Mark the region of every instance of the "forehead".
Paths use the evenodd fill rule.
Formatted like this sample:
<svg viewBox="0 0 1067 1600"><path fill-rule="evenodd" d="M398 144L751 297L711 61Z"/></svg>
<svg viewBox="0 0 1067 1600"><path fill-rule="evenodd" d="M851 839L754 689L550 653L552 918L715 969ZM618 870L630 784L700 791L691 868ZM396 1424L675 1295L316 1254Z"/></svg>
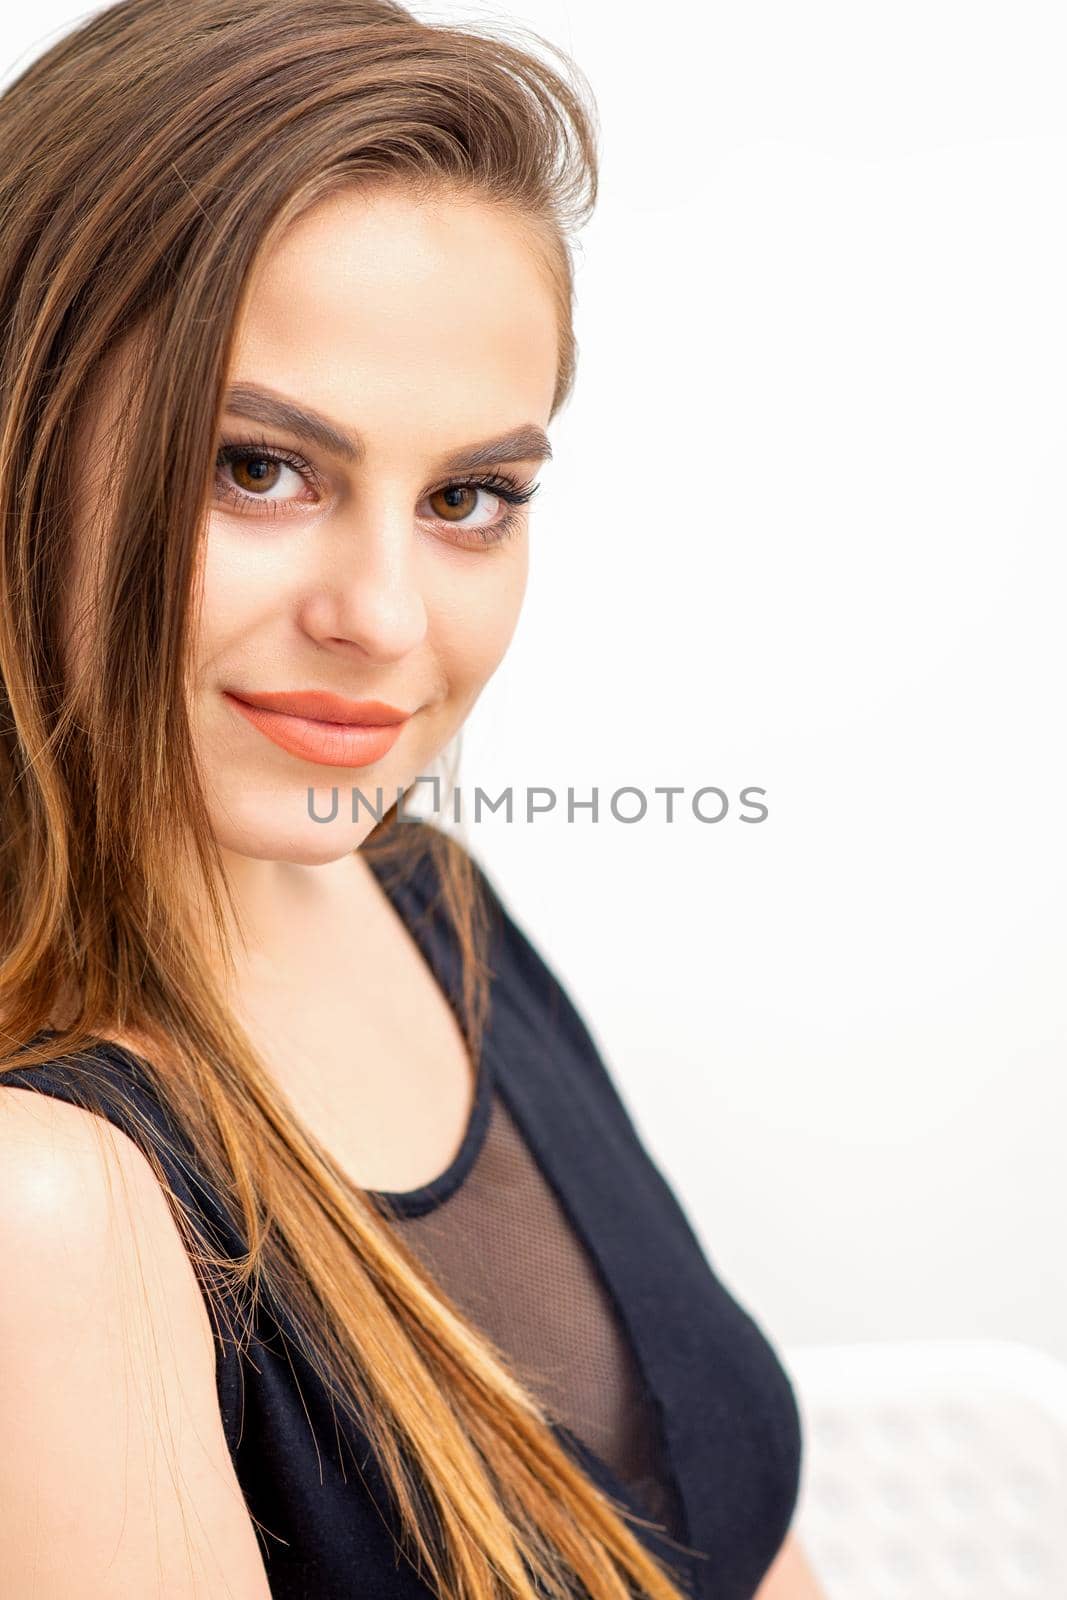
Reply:
<svg viewBox="0 0 1067 1600"><path fill-rule="evenodd" d="M547 420L555 385L559 335L556 301L542 258L519 220L499 208L467 198L419 200L392 189L371 195L347 192L329 197L297 221L262 261L253 280L238 333L233 378L262 382L350 424L366 436L370 447L387 445L398 430L432 432L435 444L464 443L468 435L514 421Z"/></svg>

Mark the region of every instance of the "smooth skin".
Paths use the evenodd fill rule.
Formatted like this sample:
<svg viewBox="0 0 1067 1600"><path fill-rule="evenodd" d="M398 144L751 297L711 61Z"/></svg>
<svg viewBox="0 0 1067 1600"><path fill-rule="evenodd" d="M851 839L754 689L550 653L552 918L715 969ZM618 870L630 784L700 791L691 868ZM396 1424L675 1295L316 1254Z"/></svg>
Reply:
<svg viewBox="0 0 1067 1600"><path fill-rule="evenodd" d="M558 334L554 296L536 244L521 220L454 193L420 204L398 190L334 195L298 222L262 264L247 302L230 382L245 398L309 410L350 442L311 440L294 424L225 412L199 577L189 705L199 766L245 933L230 1000L297 1116L359 1185L394 1191L422 1185L451 1162L469 1118L474 1084L465 1045L451 1010L407 931L358 852L374 821L344 805L352 785L390 797L435 767L507 651L526 590L529 512L478 481L491 472L519 491L536 482L555 384ZM270 1590L226 1446L215 1394L211 1321L192 1268L148 1161L126 1137L85 1112L26 1090L0 1089L0 1270L21 1289L0 1307L3 1417L0 1421L0 1566L10 1595L208 1597L262 1600ZM224 693L313 687L386 702L415 713L390 752L371 768L323 768L282 750L233 710ZM108 471L108 428L125 403L122 360L113 368L84 443L84 485L71 594L92 594ZM793 1538L788 1539L757 1600L821 1600ZM459 471L447 465L461 453L520 431L526 436L489 467ZM67 629L69 663L75 674L91 617L71 611ZM325 815L334 784L343 795L338 820L324 825L307 814L309 785Z"/></svg>

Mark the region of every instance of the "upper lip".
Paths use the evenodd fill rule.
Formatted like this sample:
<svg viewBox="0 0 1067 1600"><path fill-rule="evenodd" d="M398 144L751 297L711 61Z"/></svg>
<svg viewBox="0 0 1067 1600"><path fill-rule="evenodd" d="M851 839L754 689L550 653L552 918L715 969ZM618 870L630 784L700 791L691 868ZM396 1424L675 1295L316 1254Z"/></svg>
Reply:
<svg viewBox="0 0 1067 1600"><path fill-rule="evenodd" d="M406 720L410 714L379 700L353 700L325 690L309 689L296 691L276 691L251 693L230 691L237 698L252 706L315 720L355 725L380 726L395 724Z"/></svg>

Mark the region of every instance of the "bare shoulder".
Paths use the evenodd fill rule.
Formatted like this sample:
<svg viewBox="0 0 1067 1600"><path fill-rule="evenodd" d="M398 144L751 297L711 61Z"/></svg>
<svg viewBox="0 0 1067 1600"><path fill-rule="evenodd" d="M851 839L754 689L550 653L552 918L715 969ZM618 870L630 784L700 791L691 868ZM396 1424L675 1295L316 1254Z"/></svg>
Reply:
<svg viewBox="0 0 1067 1600"><path fill-rule="evenodd" d="M0 1563L10 1592L89 1597L128 1593L173 1597L230 1596L234 1600L270 1600L259 1547L230 1458L218 1406L213 1330L203 1294L162 1186L138 1145L104 1118L33 1089L0 1084L0 1273L7 1289L0 1301Z"/></svg>

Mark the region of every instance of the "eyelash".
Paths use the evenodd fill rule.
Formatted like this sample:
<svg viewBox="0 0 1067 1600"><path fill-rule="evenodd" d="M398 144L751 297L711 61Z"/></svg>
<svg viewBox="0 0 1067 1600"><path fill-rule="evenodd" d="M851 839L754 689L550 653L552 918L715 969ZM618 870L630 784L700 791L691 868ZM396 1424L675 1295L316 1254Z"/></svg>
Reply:
<svg viewBox="0 0 1067 1600"><path fill-rule="evenodd" d="M537 483L522 485L508 474L490 473L483 476L447 480L428 491L430 496L451 488L481 489L502 499L511 509L490 526L467 528L465 538L474 537L486 545L500 544L517 531L521 523L517 508L530 502L539 487ZM216 455L216 472L238 461L254 459L287 465L315 489L322 487L317 473L304 456L287 448L270 444L265 440L223 440ZM291 502L273 502L245 493L231 483L215 481L231 504L241 508L248 504L255 505L257 515L276 516L279 508ZM462 525L439 519L444 527L462 530Z"/></svg>

